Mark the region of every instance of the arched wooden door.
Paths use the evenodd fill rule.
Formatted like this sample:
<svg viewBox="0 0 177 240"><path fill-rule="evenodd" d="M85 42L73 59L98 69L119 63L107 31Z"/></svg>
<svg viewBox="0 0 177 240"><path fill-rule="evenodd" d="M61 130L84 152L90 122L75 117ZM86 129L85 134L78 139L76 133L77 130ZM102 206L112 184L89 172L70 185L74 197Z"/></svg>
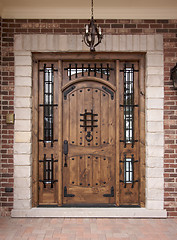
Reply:
<svg viewBox="0 0 177 240"><path fill-rule="evenodd" d="M96 205L115 204L115 133L115 91L95 78L89 80L81 81L71 85L63 91L63 205Z"/></svg>

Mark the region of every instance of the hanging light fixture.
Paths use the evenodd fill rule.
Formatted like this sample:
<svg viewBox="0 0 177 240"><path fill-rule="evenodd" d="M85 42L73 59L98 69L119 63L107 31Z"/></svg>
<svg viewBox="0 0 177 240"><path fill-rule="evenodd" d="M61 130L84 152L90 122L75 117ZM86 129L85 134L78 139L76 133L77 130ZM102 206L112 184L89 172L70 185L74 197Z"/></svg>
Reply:
<svg viewBox="0 0 177 240"><path fill-rule="evenodd" d="M93 12L93 0L91 0L92 7L91 8L91 16L90 23L87 25L86 26L84 37L84 41L87 46L90 47L90 51L95 51L95 47L99 44L100 44L103 37L102 33L101 32L101 27L97 26L95 19L94 21Z"/></svg>

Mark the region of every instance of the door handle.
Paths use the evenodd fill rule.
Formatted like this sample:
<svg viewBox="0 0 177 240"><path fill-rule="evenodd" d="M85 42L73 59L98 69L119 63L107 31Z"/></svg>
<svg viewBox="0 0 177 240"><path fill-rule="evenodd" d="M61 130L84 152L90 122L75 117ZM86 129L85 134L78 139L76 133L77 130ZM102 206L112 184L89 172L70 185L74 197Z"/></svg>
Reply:
<svg viewBox="0 0 177 240"><path fill-rule="evenodd" d="M68 148L68 142L69 141L65 140L64 139L63 150L65 156L65 160L64 167L67 167L67 162Z"/></svg>

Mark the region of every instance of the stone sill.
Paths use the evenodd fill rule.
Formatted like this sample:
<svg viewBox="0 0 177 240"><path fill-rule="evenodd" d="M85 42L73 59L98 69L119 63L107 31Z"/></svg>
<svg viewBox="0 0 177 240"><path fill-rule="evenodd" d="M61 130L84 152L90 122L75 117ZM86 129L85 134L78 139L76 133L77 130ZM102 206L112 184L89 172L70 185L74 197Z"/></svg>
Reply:
<svg viewBox="0 0 177 240"><path fill-rule="evenodd" d="M17 210L13 209L11 213L12 218L13 217L57 217L82 218L167 218L167 214L166 210L151 210L144 208L67 208L63 207L61 208L34 208L27 210Z"/></svg>

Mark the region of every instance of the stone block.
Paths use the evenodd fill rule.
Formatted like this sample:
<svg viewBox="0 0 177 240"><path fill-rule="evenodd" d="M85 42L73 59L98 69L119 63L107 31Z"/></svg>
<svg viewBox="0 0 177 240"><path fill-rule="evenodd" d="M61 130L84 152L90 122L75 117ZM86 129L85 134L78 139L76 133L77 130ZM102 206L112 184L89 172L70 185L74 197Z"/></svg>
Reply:
<svg viewBox="0 0 177 240"><path fill-rule="evenodd" d="M46 35L46 39L47 43L46 42L47 47L47 50L51 51L55 51L54 37L54 35Z"/></svg>
<svg viewBox="0 0 177 240"><path fill-rule="evenodd" d="M146 133L146 145L149 146L164 146L164 134L162 133L148 133L150 132Z"/></svg>
<svg viewBox="0 0 177 240"><path fill-rule="evenodd" d="M77 47L76 35L68 35L67 38L67 49L68 47L67 51L75 51Z"/></svg>
<svg viewBox="0 0 177 240"><path fill-rule="evenodd" d="M31 199L31 188L14 188L14 199L23 200L27 200Z"/></svg>
<svg viewBox="0 0 177 240"><path fill-rule="evenodd" d="M28 154L26 155L31 154L31 143L14 143L14 153L17 154Z"/></svg>
<svg viewBox="0 0 177 240"><path fill-rule="evenodd" d="M162 189L148 189L146 193L147 195L147 199L150 200L163 201L164 199L164 190Z"/></svg>
<svg viewBox="0 0 177 240"><path fill-rule="evenodd" d="M152 189L150 188L155 189L159 189L163 190L164 188L164 181L163 177L161 178L148 178L146 179L147 183L146 181L147 185L145 185L149 188L147 189Z"/></svg>
<svg viewBox="0 0 177 240"><path fill-rule="evenodd" d="M14 165L17 166L31 166L32 164L32 158L30 154L29 155L25 154L14 154Z"/></svg>
<svg viewBox="0 0 177 240"><path fill-rule="evenodd" d="M147 122L146 124L147 132L163 132L164 129L163 122Z"/></svg>
<svg viewBox="0 0 177 240"><path fill-rule="evenodd" d="M31 141L32 135L31 137L31 132L15 132L14 137L14 141L20 143L30 143Z"/></svg>
<svg viewBox="0 0 177 240"><path fill-rule="evenodd" d="M163 65L163 54L147 54L147 66L150 67L162 67Z"/></svg>
<svg viewBox="0 0 177 240"><path fill-rule="evenodd" d="M76 46L77 51L82 51L82 41L83 37L80 35L76 35L76 42L77 48Z"/></svg>
<svg viewBox="0 0 177 240"><path fill-rule="evenodd" d="M148 75L146 81L146 86L151 87L157 87L164 86L164 79L163 75L159 75L155 74L156 75Z"/></svg>
<svg viewBox="0 0 177 240"><path fill-rule="evenodd" d="M32 62L31 56L27 55L29 56L15 56L15 65L18 66L31 66Z"/></svg>
<svg viewBox="0 0 177 240"><path fill-rule="evenodd" d="M140 38L139 42L140 40L139 45L140 43L139 47L140 51L146 51L147 49L147 45L146 47L147 43L147 39L146 35L141 35L140 37L139 35L139 40Z"/></svg>
<svg viewBox="0 0 177 240"><path fill-rule="evenodd" d="M14 199L14 204L13 208L16 209L21 209L19 210L26 209L30 209L32 205L31 201L32 203L31 199L24 200Z"/></svg>
<svg viewBox="0 0 177 240"><path fill-rule="evenodd" d="M21 177L19 178L15 178L14 181L14 187L17 188L30 188L32 184L31 181L33 181L29 178L25 178Z"/></svg>
<svg viewBox="0 0 177 240"><path fill-rule="evenodd" d="M113 35L113 51L119 51L120 49L120 37L117 35Z"/></svg>
<svg viewBox="0 0 177 240"><path fill-rule="evenodd" d="M21 86L32 87L32 78L30 77L15 77L15 85L16 87Z"/></svg>
<svg viewBox="0 0 177 240"><path fill-rule="evenodd" d="M31 87L23 86L17 86L19 87L15 87L15 96L18 97L23 97L27 98L31 97L32 92L32 88Z"/></svg>
<svg viewBox="0 0 177 240"><path fill-rule="evenodd" d="M150 51L155 50L155 40L154 35L148 35L146 36L147 46L146 44L147 49L146 50Z"/></svg>
<svg viewBox="0 0 177 240"><path fill-rule="evenodd" d="M15 120L15 131L26 131L24 132L28 131L31 131L32 125L31 120Z"/></svg>
<svg viewBox="0 0 177 240"><path fill-rule="evenodd" d="M31 176L31 166L15 166L14 169L14 177L17 178L30 178Z"/></svg>
<svg viewBox="0 0 177 240"><path fill-rule="evenodd" d="M133 47L133 36L131 35L127 35L127 41L126 42L127 46L126 47L127 51L132 51Z"/></svg>
<svg viewBox="0 0 177 240"><path fill-rule="evenodd" d="M158 122L163 122L163 110L158 110L160 109L155 110L149 109L151 110L147 110L146 113L146 120L149 122L153 121Z"/></svg>
<svg viewBox="0 0 177 240"><path fill-rule="evenodd" d="M120 49L121 51L125 51L126 50L127 42L127 37L124 35L120 35Z"/></svg>
<svg viewBox="0 0 177 240"><path fill-rule="evenodd" d="M133 51L139 51L140 49L139 50L140 44L139 35L133 35Z"/></svg>
<svg viewBox="0 0 177 240"><path fill-rule="evenodd" d="M164 102L163 98L148 98L146 101L146 105L149 110L152 109L163 109L164 107Z"/></svg>
<svg viewBox="0 0 177 240"><path fill-rule="evenodd" d="M159 168L163 168L163 158L156 157L152 157L150 156L146 158L146 167L151 168L155 168L155 169Z"/></svg>
<svg viewBox="0 0 177 240"><path fill-rule="evenodd" d="M22 35L15 35L14 38L14 50L16 51L24 49L23 48L22 39Z"/></svg>
<svg viewBox="0 0 177 240"><path fill-rule="evenodd" d="M28 34L30 35L25 35L21 36L23 37L23 49L26 50L31 50L31 46L32 40L31 40L33 35L32 35Z"/></svg>
<svg viewBox="0 0 177 240"><path fill-rule="evenodd" d="M68 46L67 35L60 35L59 42L59 49L57 50L62 51L68 51Z"/></svg>
<svg viewBox="0 0 177 240"><path fill-rule="evenodd" d="M23 48L23 50L17 51L14 52L15 57L18 56L32 56L32 54L30 50L29 51L25 51Z"/></svg>
<svg viewBox="0 0 177 240"><path fill-rule="evenodd" d="M164 169L159 167L160 168L147 168L146 171L146 177L149 178L163 178L164 174Z"/></svg>
<svg viewBox="0 0 177 240"><path fill-rule="evenodd" d="M31 109L29 108L15 108L15 120L28 120L32 118L31 113Z"/></svg>
<svg viewBox="0 0 177 240"><path fill-rule="evenodd" d="M15 66L15 76L20 77L20 76L25 77L31 77L32 75L32 66Z"/></svg>
<svg viewBox="0 0 177 240"><path fill-rule="evenodd" d="M106 49L106 40L107 39L103 38L101 44L98 45L100 51L105 51Z"/></svg>
<svg viewBox="0 0 177 240"><path fill-rule="evenodd" d="M147 145L146 150L147 157L157 157L162 158L164 155L164 147L160 146L148 146Z"/></svg>
<svg viewBox="0 0 177 240"><path fill-rule="evenodd" d="M31 39L31 51L38 51L39 48L38 43L38 35L35 35L35 33Z"/></svg>
<svg viewBox="0 0 177 240"><path fill-rule="evenodd" d="M159 209L160 210L164 209L164 206L163 201L148 200L146 205L147 209L158 210Z"/></svg>
<svg viewBox="0 0 177 240"><path fill-rule="evenodd" d="M106 51L113 51L113 40L112 35L106 35L105 38L106 36L105 45Z"/></svg>
<svg viewBox="0 0 177 240"><path fill-rule="evenodd" d="M31 108L32 106L32 99L30 98L18 98L20 97L17 98L16 96L15 101L15 105L14 103L16 109L17 108Z"/></svg>
<svg viewBox="0 0 177 240"><path fill-rule="evenodd" d="M43 34L39 34L41 35L38 35L38 45L39 49L37 50L46 51L47 51L47 35Z"/></svg>
<svg viewBox="0 0 177 240"><path fill-rule="evenodd" d="M155 37L155 50L159 51L163 51L163 35L156 34L154 37Z"/></svg>
<svg viewBox="0 0 177 240"><path fill-rule="evenodd" d="M157 67L147 66L146 69L146 74L147 76L152 75L163 75L164 74L164 70L163 66Z"/></svg>
<svg viewBox="0 0 177 240"><path fill-rule="evenodd" d="M146 90L146 98L164 98L164 91L163 87L148 87Z"/></svg>

